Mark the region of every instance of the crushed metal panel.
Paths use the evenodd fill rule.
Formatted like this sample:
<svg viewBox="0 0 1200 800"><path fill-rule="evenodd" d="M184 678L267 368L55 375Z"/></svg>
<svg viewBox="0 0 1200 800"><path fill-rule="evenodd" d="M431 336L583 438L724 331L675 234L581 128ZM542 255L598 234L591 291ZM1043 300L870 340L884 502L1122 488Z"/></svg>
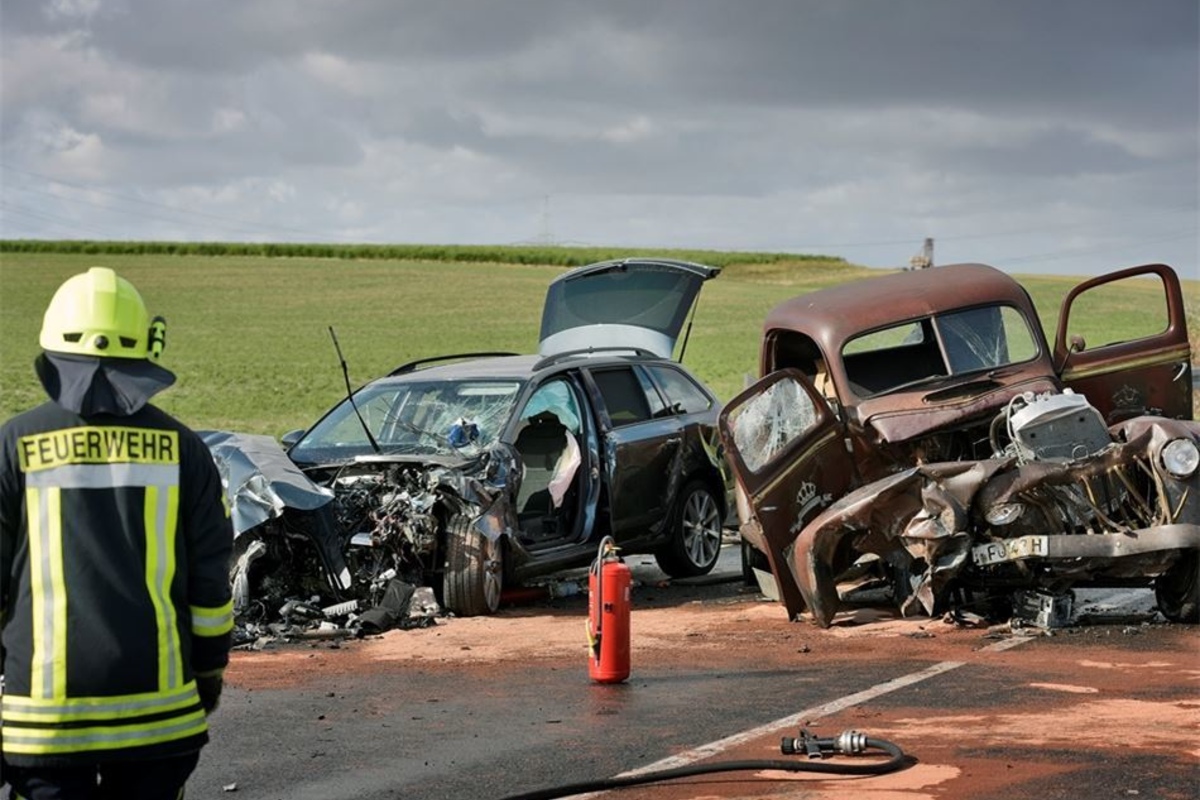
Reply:
<svg viewBox="0 0 1200 800"><path fill-rule="evenodd" d="M966 530L967 510L977 489L1012 460L1001 459L978 462L954 462L926 465L904 471L851 492L813 520L801 533L789 564L809 610L818 624L827 628L840 606L836 583L840 570L836 558L846 550L843 541L850 538L854 553L873 553L885 559L902 548L910 560L923 562L927 568L914 576L912 595L930 614L936 595L966 561L971 540Z"/></svg>
<svg viewBox="0 0 1200 800"><path fill-rule="evenodd" d="M277 517L287 508L314 510L327 504L335 497L332 491L313 482L292 462L276 440L268 436L211 430L197 431L210 450L224 484L236 536L272 518Z"/></svg>
<svg viewBox="0 0 1200 800"><path fill-rule="evenodd" d="M913 599L930 614L952 580L977 581L1000 569L1001 583L1021 581L1036 589L1038 580L1053 582L1156 577L1175 563L1179 553L1200 549L1200 530L1195 505L1186 500L1200 488L1196 474L1182 480L1148 474L1165 442L1176 440L1163 429L1200 439L1200 431L1194 423L1162 420L1125 425L1108 445L1082 459L1022 461L1016 457L922 465L865 486L843 498L810 524L799 537L790 565L816 623L827 626L838 609L835 558L848 538L856 552L869 552L893 559L901 546L918 569L913 576ZM1041 565L1036 573L1017 565L1033 559ZM1187 488L1163 492L1171 481Z"/></svg>
<svg viewBox="0 0 1200 800"><path fill-rule="evenodd" d="M519 480L522 466L514 448L500 442L469 457L415 459L411 457L368 455L328 468L328 487L316 484L288 458L281 446L269 437L209 430L201 434L212 453L224 483L235 524L236 556L232 571L234 606L243 639L263 635L284 635L319 625L341 629L311 599L322 599L335 618L358 618L387 601L390 583L401 573L415 577L441 566L435 563L440 526L436 508L443 506L457 513L470 513L476 528L494 541L517 524L509 497L509 482ZM376 612L375 629L403 618L405 614ZM300 538L312 542L312 551L296 543Z"/></svg>

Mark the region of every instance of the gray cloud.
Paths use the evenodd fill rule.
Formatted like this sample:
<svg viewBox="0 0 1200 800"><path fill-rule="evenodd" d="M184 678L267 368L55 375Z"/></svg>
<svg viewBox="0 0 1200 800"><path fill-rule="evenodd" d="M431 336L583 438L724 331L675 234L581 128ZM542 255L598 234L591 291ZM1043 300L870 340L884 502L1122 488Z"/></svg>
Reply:
<svg viewBox="0 0 1200 800"><path fill-rule="evenodd" d="M19 0L5 5L0 33L0 157L5 236L63 236L61 219L116 237L291 238L293 230L332 240L513 241L538 237L608 244L761 248L835 244L851 259L884 265L900 263L925 235L943 236L950 251L987 248L1002 266L1036 265L1028 256L1056 250L1054 228L1080 252L1106 244L1119 253L1196 263L1200 96L1200 7L1192 0L961 1L665 0L656 3L541 0L516 3L281 0ZM1091 253L1046 265L1068 271L1093 269Z"/></svg>

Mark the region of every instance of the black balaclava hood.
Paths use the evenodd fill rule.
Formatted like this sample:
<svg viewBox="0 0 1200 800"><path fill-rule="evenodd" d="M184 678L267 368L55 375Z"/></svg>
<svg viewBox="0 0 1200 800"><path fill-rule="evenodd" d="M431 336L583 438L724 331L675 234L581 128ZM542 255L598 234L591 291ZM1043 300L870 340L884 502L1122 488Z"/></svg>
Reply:
<svg viewBox="0 0 1200 800"><path fill-rule="evenodd" d="M145 406L154 395L172 385L176 379L172 372L148 360L142 359L104 358L45 351L34 362L35 370L46 392L54 402L66 409L82 415L107 414L119 416L129 416Z"/></svg>

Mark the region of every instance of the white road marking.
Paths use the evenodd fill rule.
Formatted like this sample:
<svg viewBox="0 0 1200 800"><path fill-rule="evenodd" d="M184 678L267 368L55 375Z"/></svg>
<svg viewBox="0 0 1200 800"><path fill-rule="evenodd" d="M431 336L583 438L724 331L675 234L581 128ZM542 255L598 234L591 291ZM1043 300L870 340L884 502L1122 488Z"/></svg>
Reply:
<svg viewBox="0 0 1200 800"><path fill-rule="evenodd" d="M713 757L733 748L778 731L799 726L812 720L827 716L964 666L967 662L948 661L939 663L919 671L881 683L862 691L854 693L818 706L811 707L774 721L692 749L633 770L622 773L616 777L629 777L657 771L682 767ZM1037 637L1021 635L1000 641L982 648L980 652L997 652L1010 649ZM591 793L583 797L595 797L603 793Z"/></svg>
<svg viewBox="0 0 1200 800"><path fill-rule="evenodd" d="M958 668L967 663L950 661L940 663L824 704L800 711L788 716L660 760L636 769L620 773L617 777L630 777L658 771L683 767L712 757L761 737L786 729L800 726L806 722L832 714ZM1145 597L1145 590L1131 590L1102 597L1106 607L1119 607L1131 604ZM1033 640L1035 635L1014 635L982 648L980 652L1002 652ZM586 798L598 797L607 792L596 792L580 796Z"/></svg>

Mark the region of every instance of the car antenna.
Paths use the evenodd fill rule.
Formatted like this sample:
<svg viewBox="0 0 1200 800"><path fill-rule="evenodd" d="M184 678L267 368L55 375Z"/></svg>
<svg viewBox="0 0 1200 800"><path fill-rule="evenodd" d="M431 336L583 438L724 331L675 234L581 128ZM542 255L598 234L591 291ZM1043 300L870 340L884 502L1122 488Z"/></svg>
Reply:
<svg viewBox="0 0 1200 800"><path fill-rule="evenodd" d="M329 330L342 370L349 401L375 453L381 453L381 449L362 416L353 397L353 391L349 380L347 363L342 353L334 328L329 325Z"/></svg>

